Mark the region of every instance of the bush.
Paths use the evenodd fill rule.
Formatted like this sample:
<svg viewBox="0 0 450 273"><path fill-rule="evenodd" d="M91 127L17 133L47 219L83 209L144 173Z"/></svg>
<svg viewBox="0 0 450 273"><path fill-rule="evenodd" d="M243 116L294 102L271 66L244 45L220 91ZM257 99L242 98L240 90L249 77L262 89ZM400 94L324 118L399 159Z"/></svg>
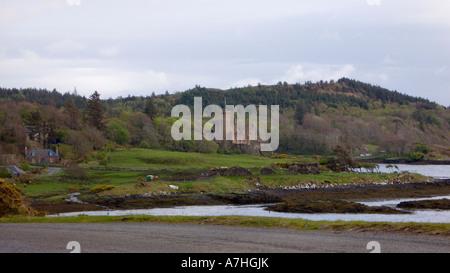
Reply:
<svg viewBox="0 0 450 273"><path fill-rule="evenodd" d="M417 161L421 160L424 156L424 153L419 151L417 152L413 152L408 155L408 159L411 161Z"/></svg>
<svg viewBox="0 0 450 273"><path fill-rule="evenodd" d="M138 148L141 148L150 149L151 147L149 143L145 141L141 141L141 142L138 146Z"/></svg>
<svg viewBox="0 0 450 273"><path fill-rule="evenodd" d="M285 154L278 154L280 155L276 155L271 157L272 159L281 158L288 158L290 157Z"/></svg>
<svg viewBox="0 0 450 273"><path fill-rule="evenodd" d="M114 188L116 188L116 186L112 185L100 185L98 186L97 186L91 189L92 194L93 193L97 193L113 189Z"/></svg>
<svg viewBox="0 0 450 273"><path fill-rule="evenodd" d="M328 164L328 159L326 158L322 158L324 159L319 159L319 163L320 165L324 165Z"/></svg>
<svg viewBox="0 0 450 273"><path fill-rule="evenodd" d="M289 168L291 165L291 163L287 162L275 162L272 164L274 164L282 168Z"/></svg>
<svg viewBox="0 0 450 273"><path fill-rule="evenodd" d="M129 143L131 139L130 136L131 135L129 131L125 128L125 124L122 121L115 119L113 120L112 120L107 130L110 136L117 144L121 145L125 145Z"/></svg>
<svg viewBox="0 0 450 273"><path fill-rule="evenodd" d="M26 172L32 171L31 170L31 168L29 164L27 163L22 163L21 165L21 169Z"/></svg>
<svg viewBox="0 0 450 273"><path fill-rule="evenodd" d="M68 186L68 190L71 192L78 192L79 190L77 187L73 186Z"/></svg>
<svg viewBox="0 0 450 273"><path fill-rule="evenodd" d="M75 164L72 165L65 169L65 171L67 175L67 177L71 179L84 180L88 179L88 176L86 170L83 168L82 168Z"/></svg>
<svg viewBox="0 0 450 273"><path fill-rule="evenodd" d="M197 142L197 152L202 153L213 154L217 153L218 148L219 146L216 142L212 141L203 140Z"/></svg>
<svg viewBox="0 0 450 273"><path fill-rule="evenodd" d="M21 175L15 178L15 181L18 183L26 183L26 184L30 183L35 179L30 175L26 174L22 174L24 175Z"/></svg>
<svg viewBox="0 0 450 273"><path fill-rule="evenodd" d="M420 152L424 154L426 154L432 151L432 149L425 143L416 143L414 149L413 147L413 152Z"/></svg>
<svg viewBox="0 0 450 273"><path fill-rule="evenodd" d="M7 215L16 215L21 214L28 215L32 215L35 213L24 201L22 197L23 193L19 188L6 182L2 179L0 179L0 217Z"/></svg>
<svg viewBox="0 0 450 273"><path fill-rule="evenodd" d="M105 166L110 162L109 156L107 155L105 150L104 150L100 152L94 157L99 161L99 163L100 165Z"/></svg>
<svg viewBox="0 0 450 273"><path fill-rule="evenodd" d="M31 171L32 174L41 174L41 168L32 168Z"/></svg>
<svg viewBox="0 0 450 273"><path fill-rule="evenodd" d="M11 178L11 174L9 172L6 168L2 168L1 170L0 168L0 178Z"/></svg>

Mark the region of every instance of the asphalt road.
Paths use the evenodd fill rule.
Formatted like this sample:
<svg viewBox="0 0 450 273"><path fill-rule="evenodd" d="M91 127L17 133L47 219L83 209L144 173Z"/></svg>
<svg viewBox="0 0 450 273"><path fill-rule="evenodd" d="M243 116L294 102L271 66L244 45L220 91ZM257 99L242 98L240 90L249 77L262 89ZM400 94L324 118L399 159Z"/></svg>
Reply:
<svg viewBox="0 0 450 273"><path fill-rule="evenodd" d="M0 253L67 253L74 249L67 250L67 246L70 241L75 241L79 243L79 252L84 253L337 253L369 253L373 249L367 250L367 244L372 241L378 242L380 253L408 253L413 252L446 253L450 252L450 239L443 237L377 233L364 233L321 231L296 231L284 229L274 229L202 225L155 223L84 223L76 224L68 223L64 224L48 223L23 223L19 224L0 224Z"/></svg>

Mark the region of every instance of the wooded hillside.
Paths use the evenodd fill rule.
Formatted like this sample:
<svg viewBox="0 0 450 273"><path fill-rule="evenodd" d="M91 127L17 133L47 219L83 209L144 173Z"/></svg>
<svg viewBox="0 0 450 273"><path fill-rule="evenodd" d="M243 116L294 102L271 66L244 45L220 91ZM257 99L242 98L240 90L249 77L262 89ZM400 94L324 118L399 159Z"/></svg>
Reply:
<svg viewBox="0 0 450 273"><path fill-rule="evenodd" d="M425 99L410 96L354 80L343 78L337 81L297 84L280 83L272 86L259 85L225 90L210 89L198 86L192 89L172 94L121 97L113 99L104 99L95 91L88 99L73 93L60 93L56 90L0 88L0 154L24 154L24 148L54 148L58 144L60 156L67 159L82 160L95 154L99 160L105 160L106 153L96 153L106 146L110 147L117 145L207 153L239 153L244 151L240 148L209 141L174 141L169 133L174 119L169 116L174 105L183 104L193 107L193 97L203 97L203 105L216 104L223 107L225 102L229 105L280 105L280 144L277 153L300 154L330 154L336 146L350 147L356 153L364 144L374 153L404 156L417 151L417 143L426 144L425 155L432 157L450 157L450 109Z"/></svg>

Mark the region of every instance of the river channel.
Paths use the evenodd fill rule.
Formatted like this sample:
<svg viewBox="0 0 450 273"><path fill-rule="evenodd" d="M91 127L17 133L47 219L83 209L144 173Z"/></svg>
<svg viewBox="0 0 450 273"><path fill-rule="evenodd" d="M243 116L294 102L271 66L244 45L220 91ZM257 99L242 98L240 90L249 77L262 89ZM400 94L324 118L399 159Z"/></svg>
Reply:
<svg viewBox="0 0 450 273"><path fill-rule="evenodd" d="M440 210L410 210L411 214L354 214L332 213L319 213L315 214L305 213L288 213L268 211L265 208L271 204L257 205L225 205L203 206L183 206L168 208L136 209L134 210L114 210L90 211L63 213L48 216L74 216L78 215L97 216L153 215L156 216L254 216L267 217L300 218L315 221L335 221L339 220L350 221L385 222L409 222L432 223L450 223L450 211ZM397 164L397 168L393 167L388 168L386 164L379 164L379 172L408 171L418 173L438 179L443 179L450 178L450 165L415 165ZM416 198L374 201L361 203L370 206L389 206L394 207L399 203L403 201L414 201L432 199L450 198L450 196L436 196L428 198Z"/></svg>

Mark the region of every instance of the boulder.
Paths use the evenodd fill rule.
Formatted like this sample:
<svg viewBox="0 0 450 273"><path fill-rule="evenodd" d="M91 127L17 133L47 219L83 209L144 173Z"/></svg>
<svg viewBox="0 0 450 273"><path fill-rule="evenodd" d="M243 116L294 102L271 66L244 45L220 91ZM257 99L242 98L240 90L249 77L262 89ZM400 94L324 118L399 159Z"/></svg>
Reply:
<svg viewBox="0 0 450 273"><path fill-rule="evenodd" d="M212 174L215 175L215 174L223 176L247 176L252 175L252 173L246 169L242 167L236 166L234 166L230 168L223 167L219 168L215 168L211 170Z"/></svg>
<svg viewBox="0 0 450 273"><path fill-rule="evenodd" d="M307 164L295 163L290 165L288 170L288 174L296 175L297 174L320 174L320 169L319 164L315 163L311 164Z"/></svg>
<svg viewBox="0 0 450 273"><path fill-rule="evenodd" d="M261 169L260 172L261 175L269 175L276 174L276 173L273 169L266 167L265 167Z"/></svg>

